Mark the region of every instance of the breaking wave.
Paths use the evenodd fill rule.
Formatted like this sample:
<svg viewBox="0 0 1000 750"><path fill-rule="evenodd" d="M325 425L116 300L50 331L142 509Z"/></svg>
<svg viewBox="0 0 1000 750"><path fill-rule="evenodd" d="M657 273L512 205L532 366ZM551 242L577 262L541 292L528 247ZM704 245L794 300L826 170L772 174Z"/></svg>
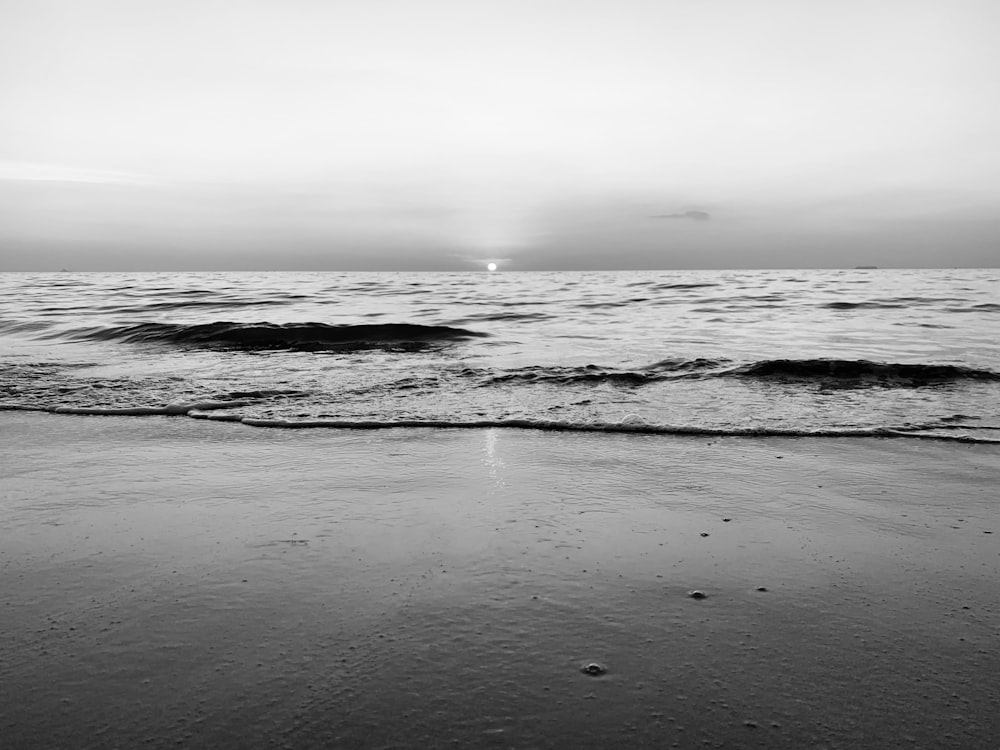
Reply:
<svg viewBox="0 0 1000 750"><path fill-rule="evenodd" d="M1000 373L958 365L922 363L913 364L876 362L868 360L816 359L772 359L740 364L724 359L697 358L693 359L668 359L640 369L626 370L589 365L576 367L550 367L536 366L504 371L486 378L484 385L516 382L564 384L605 383L624 386L637 386L670 380L698 378L736 378L770 380L832 382L845 386L911 387L965 381L1000 381Z"/></svg>
<svg viewBox="0 0 1000 750"><path fill-rule="evenodd" d="M625 370L589 365L575 367L567 366L528 366L487 376L482 385L488 385L512 382L567 384L605 383L627 386L637 386L660 381L681 378L703 377L713 374L721 374L720 369L725 367L730 361L704 358L688 359L668 359L637 370ZM473 371L465 371L469 374L478 374Z"/></svg>

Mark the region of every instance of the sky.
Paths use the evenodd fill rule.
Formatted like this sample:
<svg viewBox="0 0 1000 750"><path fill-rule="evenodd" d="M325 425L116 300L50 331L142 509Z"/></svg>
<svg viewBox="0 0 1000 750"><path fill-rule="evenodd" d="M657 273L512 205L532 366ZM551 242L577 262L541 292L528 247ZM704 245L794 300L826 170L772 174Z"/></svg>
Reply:
<svg viewBox="0 0 1000 750"><path fill-rule="evenodd" d="M906 266L997 266L1000 262L1000 3L990 0L359 0L0 0L0 270L479 270L492 260L503 270Z"/></svg>

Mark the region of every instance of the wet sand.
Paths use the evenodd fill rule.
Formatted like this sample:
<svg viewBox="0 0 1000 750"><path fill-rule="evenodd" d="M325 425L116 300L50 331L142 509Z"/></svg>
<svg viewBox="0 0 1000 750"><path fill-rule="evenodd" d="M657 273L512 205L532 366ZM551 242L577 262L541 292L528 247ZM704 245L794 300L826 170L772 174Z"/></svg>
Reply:
<svg viewBox="0 0 1000 750"><path fill-rule="evenodd" d="M492 747L993 748L1000 746L1000 453L996 446L879 439L723 439L493 430L285 431L167 417L78 417L2 411L0 418L0 577L0 732L4 749L49 747L360 748Z"/></svg>

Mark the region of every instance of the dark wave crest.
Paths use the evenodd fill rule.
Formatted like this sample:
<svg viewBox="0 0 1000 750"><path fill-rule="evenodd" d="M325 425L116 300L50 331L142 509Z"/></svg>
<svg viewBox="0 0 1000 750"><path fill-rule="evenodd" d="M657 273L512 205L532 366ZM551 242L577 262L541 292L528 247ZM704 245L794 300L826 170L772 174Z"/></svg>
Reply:
<svg viewBox="0 0 1000 750"><path fill-rule="evenodd" d="M857 302L835 301L820 305L825 308L835 310L858 310L881 309L894 309L908 307L904 303L881 301L867 301Z"/></svg>
<svg viewBox="0 0 1000 750"><path fill-rule="evenodd" d="M743 377L766 379L792 379L850 381L869 381L884 385L916 385L963 381L1000 381L1000 373L958 365L919 363L910 364L877 362L866 360L816 359L776 359L761 361L737 367L727 374Z"/></svg>
<svg viewBox="0 0 1000 750"><path fill-rule="evenodd" d="M667 359L637 370L625 370L588 365L577 367L554 367L540 366L524 367L489 375L483 380L484 385L508 383L593 384L604 383L622 386L638 386L670 380L710 378L735 378L760 380L809 381L846 387L872 386L891 387L909 387L966 381L1000 381L1000 373L958 365L885 363L866 360L815 359L773 359L741 364L725 359ZM483 375L480 371L465 371L470 375Z"/></svg>
<svg viewBox="0 0 1000 750"><path fill-rule="evenodd" d="M399 349L415 349L462 339L487 336L488 334L461 328L403 323L385 324L334 325L314 322L277 324L268 322L254 323L217 322L190 325L148 322L123 326L83 329L72 332L70 336L75 339L198 346L218 346L252 350L287 349L311 351L378 348Z"/></svg>

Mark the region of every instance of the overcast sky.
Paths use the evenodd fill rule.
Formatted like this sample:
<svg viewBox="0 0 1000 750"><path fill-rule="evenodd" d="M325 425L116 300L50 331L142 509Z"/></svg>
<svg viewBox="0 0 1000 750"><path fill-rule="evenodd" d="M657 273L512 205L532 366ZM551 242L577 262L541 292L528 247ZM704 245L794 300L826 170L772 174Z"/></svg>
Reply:
<svg viewBox="0 0 1000 750"><path fill-rule="evenodd" d="M503 269L997 265L1000 260L1000 2L990 0L0 0L0 269L476 269L495 259Z"/></svg>

